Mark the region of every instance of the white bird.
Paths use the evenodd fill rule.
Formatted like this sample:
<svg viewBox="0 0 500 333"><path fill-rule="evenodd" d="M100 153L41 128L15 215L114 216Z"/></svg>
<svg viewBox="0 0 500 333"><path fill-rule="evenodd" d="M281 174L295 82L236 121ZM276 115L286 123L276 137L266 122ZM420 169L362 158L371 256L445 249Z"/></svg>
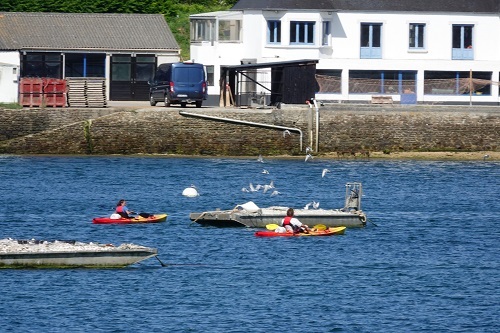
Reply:
<svg viewBox="0 0 500 333"><path fill-rule="evenodd" d="M249 185L250 192L255 192L259 191L262 186L263 185L259 185L259 184L255 186L251 183Z"/></svg>
<svg viewBox="0 0 500 333"><path fill-rule="evenodd" d="M310 205L314 202L310 202L304 206L304 210L309 210Z"/></svg>
<svg viewBox="0 0 500 333"><path fill-rule="evenodd" d="M313 159L313 156L311 154L307 154L305 158L305 162L306 162L310 159Z"/></svg>
<svg viewBox="0 0 500 333"><path fill-rule="evenodd" d="M265 169L263 169L262 174L269 174L269 171Z"/></svg>
<svg viewBox="0 0 500 333"><path fill-rule="evenodd" d="M284 130L283 133L283 137L286 137L286 135L291 135L291 132L288 130Z"/></svg>
<svg viewBox="0 0 500 333"><path fill-rule="evenodd" d="M259 160L257 161L263 163L264 161L262 155L259 155L257 160Z"/></svg>
<svg viewBox="0 0 500 333"><path fill-rule="evenodd" d="M311 147L307 146L306 149L306 154L311 153L309 152L313 152L312 151Z"/></svg>
<svg viewBox="0 0 500 333"><path fill-rule="evenodd" d="M240 190L243 192L248 192L250 191L246 188L244 187Z"/></svg>
<svg viewBox="0 0 500 333"><path fill-rule="evenodd" d="M318 209L319 208L319 204L321 203L313 201L313 203L312 204L314 209Z"/></svg>
<svg viewBox="0 0 500 333"><path fill-rule="evenodd" d="M272 181L269 183L271 184L267 184L263 185L263 193L265 193L269 190L275 188L274 186L274 182Z"/></svg>
<svg viewBox="0 0 500 333"><path fill-rule="evenodd" d="M276 190L274 190L271 194L270 196L275 196L280 194L282 193Z"/></svg>
<svg viewBox="0 0 500 333"><path fill-rule="evenodd" d="M483 161L484 161L489 158L491 157L487 154L486 153L483 157Z"/></svg>
<svg viewBox="0 0 500 333"><path fill-rule="evenodd" d="M326 173L330 172L330 170L326 168L325 167L322 171L322 178L325 177Z"/></svg>

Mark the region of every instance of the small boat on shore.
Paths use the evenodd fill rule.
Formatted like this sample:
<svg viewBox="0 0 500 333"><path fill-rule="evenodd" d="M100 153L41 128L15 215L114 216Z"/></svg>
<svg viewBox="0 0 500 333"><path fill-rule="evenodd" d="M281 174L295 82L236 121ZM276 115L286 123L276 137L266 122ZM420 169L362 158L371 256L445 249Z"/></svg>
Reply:
<svg viewBox="0 0 500 333"><path fill-rule="evenodd" d="M124 218L117 214L113 214L108 217L97 217L92 220L92 223L97 224L130 224L153 223L165 222L167 218L167 214L161 214L151 215L148 217L143 217L139 215L129 218Z"/></svg>
<svg viewBox="0 0 500 333"><path fill-rule="evenodd" d="M287 232L281 233L273 231L259 231L255 232L255 236L260 237L295 237L308 236L312 237L319 236L323 236L344 235L346 227L336 227L334 228L329 228L325 230L321 230L311 231L308 233L299 233Z"/></svg>
<svg viewBox="0 0 500 333"><path fill-rule="evenodd" d="M263 208L258 207L255 203L250 201L244 204L238 205L233 210L222 210L208 211L200 213L190 213L190 220L203 225L209 225L221 227L230 227L239 226L264 228L269 224L279 224L286 215L286 211L290 207L274 206ZM366 226L367 216L361 209L362 183L346 183L345 206L340 209L294 209L295 215L302 223L310 226L318 224L323 224L327 227L362 227Z"/></svg>
<svg viewBox="0 0 500 333"><path fill-rule="evenodd" d="M0 268L80 268L120 268L128 266L155 256L157 256L157 249L133 244L123 244L116 246L111 244L87 243L83 243L75 241L56 241L2 239L0 242Z"/></svg>

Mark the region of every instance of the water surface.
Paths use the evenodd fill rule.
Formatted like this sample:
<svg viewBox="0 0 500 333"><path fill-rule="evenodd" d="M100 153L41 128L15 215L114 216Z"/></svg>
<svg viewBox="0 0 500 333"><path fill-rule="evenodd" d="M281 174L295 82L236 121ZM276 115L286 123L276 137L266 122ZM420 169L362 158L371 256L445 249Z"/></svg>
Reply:
<svg viewBox="0 0 500 333"><path fill-rule="evenodd" d="M497 224L500 211L500 164L496 162L385 161L291 160L222 159L99 157L33 157L1 156L0 161L1 204L0 209L0 238L73 239L81 241L119 244L128 242L158 248L160 259L169 266L164 268L153 258L125 269L1 270L1 288L0 318L5 332L241 332L498 332L500 307L499 233ZM343 205L345 182L362 181L364 192L362 207L372 222L362 229L348 229L345 235L325 238L263 239L254 237L255 229L202 227L189 221L189 213L216 209L228 209L251 200L261 207L273 205L301 207L314 200L323 208L339 208ZM138 211L169 213L167 223L147 225L92 225L91 218L111 214L117 200L127 199L129 208ZM246 193L240 190L252 184L268 184L272 179L280 194ZM192 184L197 186L200 197L184 198L181 191ZM323 167L332 171L321 178Z"/></svg>

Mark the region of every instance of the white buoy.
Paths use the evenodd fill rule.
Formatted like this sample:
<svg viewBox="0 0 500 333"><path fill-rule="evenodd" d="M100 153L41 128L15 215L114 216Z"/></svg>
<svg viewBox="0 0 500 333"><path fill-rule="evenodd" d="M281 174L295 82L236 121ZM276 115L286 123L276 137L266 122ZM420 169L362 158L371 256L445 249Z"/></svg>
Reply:
<svg viewBox="0 0 500 333"><path fill-rule="evenodd" d="M195 187L189 187L185 189L184 189L182 193L183 196L190 197L195 197L199 196L199 194Z"/></svg>

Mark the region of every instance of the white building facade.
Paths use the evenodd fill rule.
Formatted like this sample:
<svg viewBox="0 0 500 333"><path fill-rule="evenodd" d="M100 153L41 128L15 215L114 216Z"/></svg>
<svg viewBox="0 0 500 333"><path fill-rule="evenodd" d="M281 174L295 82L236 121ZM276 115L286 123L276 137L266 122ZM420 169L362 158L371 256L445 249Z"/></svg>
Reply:
<svg viewBox="0 0 500 333"><path fill-rule="evenodd" d="M317 4L305 0L298 6L295 1L240 1L229 11L191 15L191 57L207 66L212 76L209 89L211 95L219 95L220 66L308 59L318 59L316 75L319 86L316 98L323 101L342 102L372 102L374 97L387 97L393 102L405 104L426 103L499 105L500 41L500 22L499 3L492 1L467 3L461 0L456 0L452 6L434 4L430 1L421 1L416 4L409 3L406 10L403 2L394 5L392 1L371 1L378 4L375 9L361 1L328 1Z"/></svg>

